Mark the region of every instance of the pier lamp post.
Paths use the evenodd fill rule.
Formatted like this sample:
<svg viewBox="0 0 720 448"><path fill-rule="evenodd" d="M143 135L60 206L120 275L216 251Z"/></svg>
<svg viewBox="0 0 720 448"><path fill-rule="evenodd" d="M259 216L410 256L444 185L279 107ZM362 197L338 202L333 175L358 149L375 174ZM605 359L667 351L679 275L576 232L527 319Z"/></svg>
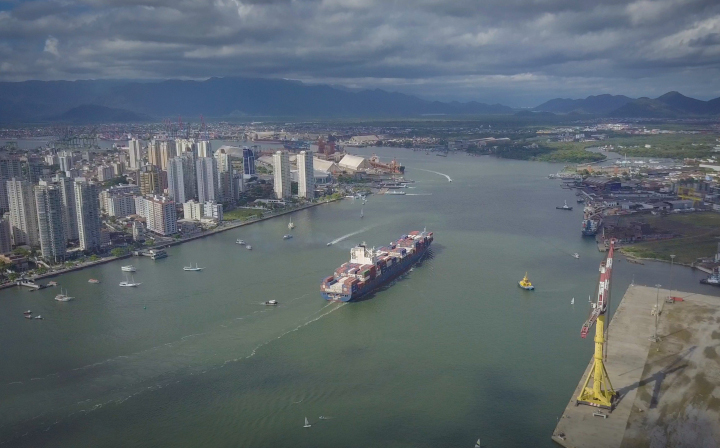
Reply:
<svg viewBox="0 0 720 448"><path fill-rule="evenodd" d="M654 336L650 339L654 342L659 342L659 340L657 332L658 327L659 311L659 289L661 286L660 284L656 284L655 287L657 288L656 293L656 299L655 320L655 327Z"/></svg>
<svg viewBox="0 0 720 448"><path fill-rule="evenodd" d="M672 293L673 275L673 271L674 257L675 259L676 255L670 255L671 261L670 277L669 292L669 297L672 301Z"/></svg>

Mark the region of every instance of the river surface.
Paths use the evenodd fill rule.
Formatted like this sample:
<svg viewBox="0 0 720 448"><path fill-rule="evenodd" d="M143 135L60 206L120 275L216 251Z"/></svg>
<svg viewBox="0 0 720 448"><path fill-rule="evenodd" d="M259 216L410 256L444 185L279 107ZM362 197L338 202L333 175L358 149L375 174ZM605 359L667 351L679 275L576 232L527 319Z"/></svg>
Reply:
<svg viewBox="0 0 720 448"><path fill-rule="evenodd" d="M273 219L174 247L165 260L136 259L114 262L55 278L76 300L62 304L53 300L57 287L31 292L14 288L0 292L0 445L16 447L160 447L468 447L480 436L488 447L551 447L550 435L592 354L592 339L580 339L580 329L589 311L586 297L594 292L601 256L592 240L580 236L581 209L558 211L555 206L575 202L574 194L546 176L559 170L557 165L461 155L444 158L411 151L375 148L356 152L397 158L407 166L407 177L416 180L405 196L371 196L363 207L359 199L327 204L293 213L294 239L285 241L287 218ZM349 258L349 248L362 241L378 246L425 226L436 233L431 256L394 285L359 303L340 304L324 302L319 293L320 280ZM634 265L623 260L615 264L612 307L616 307L629 283L650 284L669 282L670 266L662 263ZM674 266L674 286L678 289L716 295L719 290L697 283L704 274ZM135 263L138 288L121 288L121 264ZM516 286L526 271L538 289L527 293ZM45 320L26 320L21 313L29 308ZM183 272L189 262L205 268L202 272ZM234 243L238 237L253 245L251 252ZM278 308L261 305L269 298L280 301ZM102 284L87 284L89 278L98 278ZM313 427L302 428L306 416Z"/></svg>

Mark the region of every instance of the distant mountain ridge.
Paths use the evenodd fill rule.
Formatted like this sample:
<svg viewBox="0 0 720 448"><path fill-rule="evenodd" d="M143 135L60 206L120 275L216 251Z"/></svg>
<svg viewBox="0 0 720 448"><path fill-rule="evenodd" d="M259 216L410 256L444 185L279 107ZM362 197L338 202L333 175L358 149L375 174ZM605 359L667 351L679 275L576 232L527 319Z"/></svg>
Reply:
<svg viewBox="0 0 720 448"><path fill-rule="evenodd" d="M620 118L670 118L700 116L709 116L720 115L720 98L704 101L685 96L673 90L655 99L645 97L634 99L621 95L606 95L590 96L584 99L563 99L559 98L548 101L532 109L536 111L571 114L575 113L593 114Z"/></svg>
<svg viewBox="0 0 720 448"><path fill-rule="evenodd" d="M427 101L410 95L379 90L348 91L325 85L309 85L296 81L272 79L234 78L213 78L203 81L170 80L157 82L107 81L48 81L0 82L0 122L55 121L82 121L82 111L72 110L81 106L101 106L115 111L102 110L105 115L130 118L132 114L156 118L183 116L229 117L245 116L350 117L414 116L438 114L456 115L463 114L511 114L515 109L498 104Z"/></svg>
<svg viewBox="0 0 720 448"><path fill-rule="evenodd" d="M536 107L534 110L543 112L566 113L607 114L634 100L624 95L619 95L601 94L603 95L591 96L584 99L563 99L559 98L550 100Z"/></svg>

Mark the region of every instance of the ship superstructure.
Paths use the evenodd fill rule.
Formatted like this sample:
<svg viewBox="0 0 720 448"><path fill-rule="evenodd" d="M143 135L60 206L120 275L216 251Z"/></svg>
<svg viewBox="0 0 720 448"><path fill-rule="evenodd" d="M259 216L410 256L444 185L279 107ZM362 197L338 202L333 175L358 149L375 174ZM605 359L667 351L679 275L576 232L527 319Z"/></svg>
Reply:
<svg viewBox="0 0 720 448"><path fill-rule="evenodd" d="M345 263L335 270L334 274L324 279L321 285L321 293L326 300L347 302L358 299L372 292L406 272L425 255L434 238L433 233L423 230L410 232L391 244L377 249L369 247L364 243L352 248L350 261Z"/></svg>

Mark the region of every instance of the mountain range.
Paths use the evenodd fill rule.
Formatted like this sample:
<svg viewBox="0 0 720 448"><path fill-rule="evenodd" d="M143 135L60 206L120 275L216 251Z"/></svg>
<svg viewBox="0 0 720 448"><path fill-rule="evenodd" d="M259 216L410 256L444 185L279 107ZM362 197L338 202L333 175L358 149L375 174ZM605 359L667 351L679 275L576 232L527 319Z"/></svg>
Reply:
<svg viewBox="0 0 720 448"><path fill-rule="evenodd" d="M554 114L589 115L622 118L659 118L698 117L720 115L720 98L704 101L688 97L676 92L670 92L654 99L605 94L579 99L552 99L532 109L519 110L499 104L428 101L411 95L381 90L355 90L325 85L312 85L293 80L228 77L198 81L176 80L153 81L100 80L0 82L0 123L60 122L77 124L155 121L170 117L184 116L193 120L200 115L213 119L222 119L246 117L304 117L311 118L334 117L413 117L439 115L514 114L519 117L551 118Z"/></svg>
<svg viewBox="0 0 720 448"><path fill-rule="evenodd" d="M280 117L377 117L439 115L508 114L514 112L512 108L498 104L427 101L414 96L380 90L351 91L324 85L310 85L295 81L276 79L226 78L211 78L204 81L171 80L155 82L113 81L46 81L6 82L0 83L0 122L64 121L69 122L98 122L98 112L107 117L115 117L122 122L182 116L197 117L201 114L212 118L273 116Z"/></svg>
<svg viewBox="0 0 720 448"><path fill-rule="evenodd" d="M584 99L554 99L541 104L532 110L540 112L591 114L620 118L667 118L711 116L720 114L720 98L704 101L688 97L674 91L654 99L643 97L635 99L620 95L606 95L590 96Z"/></svg>

